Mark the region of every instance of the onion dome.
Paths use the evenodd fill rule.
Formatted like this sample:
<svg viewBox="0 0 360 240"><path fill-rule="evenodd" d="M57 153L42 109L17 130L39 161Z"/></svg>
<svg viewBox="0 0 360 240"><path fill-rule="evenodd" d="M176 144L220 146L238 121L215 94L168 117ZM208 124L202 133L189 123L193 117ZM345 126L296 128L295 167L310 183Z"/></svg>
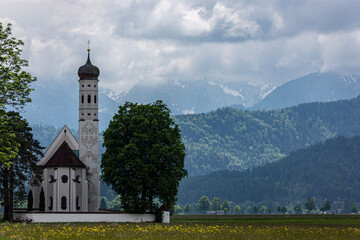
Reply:
<svg viewBox="0 0 360 240"><path fill-rule="evenodd" d="M86 64L82 66L78 69L78 75L80 78L80 80L98 80L98 77L100 73L99 68L93 65L92 64L90 60L90 49L88 49L88 58Z"/></svg>

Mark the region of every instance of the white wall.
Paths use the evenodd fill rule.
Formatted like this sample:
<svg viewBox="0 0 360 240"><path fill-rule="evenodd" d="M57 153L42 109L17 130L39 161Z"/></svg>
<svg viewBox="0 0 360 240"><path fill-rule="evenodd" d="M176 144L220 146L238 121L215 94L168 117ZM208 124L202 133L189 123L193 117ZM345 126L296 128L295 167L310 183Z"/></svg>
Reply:
<svg viewBox="0 0 360 240"><path fill-rule="evenodd" d="M14 220L29 221L36 223L57 222L130 222L134 223L149 222L155 222L155 214L141 214L119 213L49 213L38 213L18 212L14 212ZM168 218L167 221L170 222L170 218ZM170 216L169 211L167 215Z"/></svg>

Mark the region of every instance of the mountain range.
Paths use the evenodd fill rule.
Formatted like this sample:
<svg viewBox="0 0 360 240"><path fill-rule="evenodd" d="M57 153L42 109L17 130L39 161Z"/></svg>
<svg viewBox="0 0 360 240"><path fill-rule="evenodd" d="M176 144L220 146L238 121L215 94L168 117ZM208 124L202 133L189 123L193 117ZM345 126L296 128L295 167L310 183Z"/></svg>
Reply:
<svg viewBox="0 0 360 240"><path fill-rule="evenodd" d="M118 106L127 101L142 103L149 103L160 99L164 101L172 111L172 115L202 113L209 112L225 106L231 106L236 108L253 110L262 109L277 109L314 101L333 101L341 99L350 99L360 94L360 75L332 73L314 73L288 82L276 88L272 85L253 85L248 83L238 82L225 83L219 80L213 80L181 81L169 82L154 86L136 85L128 91L120 93L116 93L108 89L100 88L99 95L100 131L106 129L108 123L116 111ZM34 90L31 95L33 102L26 106L23 116L32 124L42 124L60 127L66 124L71 128L77 128L78 116L78 84L76 80L71 84L65 84L58 81L40 81L33 83Z"/></svg>

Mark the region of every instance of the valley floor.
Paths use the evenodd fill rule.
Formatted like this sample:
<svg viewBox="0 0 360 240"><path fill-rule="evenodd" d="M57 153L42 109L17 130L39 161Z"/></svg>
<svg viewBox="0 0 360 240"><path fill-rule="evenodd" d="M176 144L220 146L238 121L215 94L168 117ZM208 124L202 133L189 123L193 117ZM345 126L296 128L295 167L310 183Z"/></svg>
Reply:
<svg viewBox="0 0 360 240"><path fill-rule="evenodd" d="M228 215L219 216L199 215L177 215L172 217L172 224L166 224L151 223L135 224L99 223L81 223L71 224L67 223L57 224L11 223L0 223L0 239L113 239L360 239L360 216L356 215L334 215L330 216L312 215Z"/></svg>

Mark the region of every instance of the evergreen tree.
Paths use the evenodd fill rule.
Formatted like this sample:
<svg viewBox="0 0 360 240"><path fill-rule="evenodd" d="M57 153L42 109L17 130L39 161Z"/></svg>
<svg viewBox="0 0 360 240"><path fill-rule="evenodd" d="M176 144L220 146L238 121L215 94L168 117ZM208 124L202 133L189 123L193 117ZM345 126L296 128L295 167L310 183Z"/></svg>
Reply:
<svg viewBox="0 0 360 240"><path fill-rule="evenodd" d="M16 155L12 160L12 164L10 166L2 165L0 168L0 184L1 186L0 191L3 201L2 203L4 207L4 220L12 221L13 217L13 206L24 201L27 195L25 185L32 176L30 183L33 185L38 185L40 181L40 175L42 171L36 164L42 153L42 148L37 140L34 140L33 135L27 121L21 118L19 113L10 111L6 113L8 120L7 128L9 128L15 135L14 139L18 145L18 151Z"/></svg>
<svg viewBox="0 0 360 240"><path fill-rule="evenodd" d="M188 202L184 207L184 213L186 214L190 214L191 212L190 204Z"/></svg>
<svg viewBox="0 0 360 240"><path fill-rule="evenodd" d="M331 210L331 202L328 200L326 200L323 205L320 209L322 211L326 211Z"/></svg>
<svg viewBox="0 0 360 240"><path fill-rule="evenodd" d="M106 197L102 196L100 199L100 209L108 209L108 201Z"/></svg>
<svg viewBox="0 0 360 240"><path fill-rule="evenodd" d="M316 204L313 198L308 198L307 202L305 204L306 209L310 211L308 212L311 212L317 208Z"/></svg>
<svg viewBox="0 0 360 240"><path fill-rule="evenodd" d="M255 204L254 203L252 210L254 214L258 214L257 213L259 209L257 205Z"/></svg>

